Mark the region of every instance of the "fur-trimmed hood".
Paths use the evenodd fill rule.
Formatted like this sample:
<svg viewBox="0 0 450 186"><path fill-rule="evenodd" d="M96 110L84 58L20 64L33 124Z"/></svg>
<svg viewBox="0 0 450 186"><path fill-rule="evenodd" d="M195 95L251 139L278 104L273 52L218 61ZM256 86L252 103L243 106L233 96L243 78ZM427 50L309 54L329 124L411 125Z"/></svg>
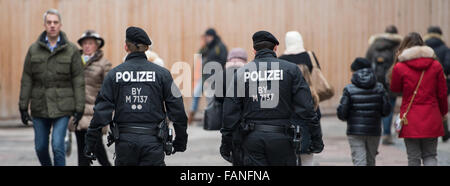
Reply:
<svg viewBox="0 0 450 186"><path fill-rule="evenodd" d="M386 33L382 33L380 34L373 35L369 38L368 42L370 46L372 44L376 41L374 40L380 39L384 39L394 41L400 43L402 41L403 37L401 35L397 34Z"/></svg>
<svg viewBox="0 0 450 186"><path fill-rule="evenodd" d="M401 62L419 58L434 58L434 53L433 49L427 46L416 46L414 47L413 47L403 50L401 54L399 55L398 60L399 61Z"/></svg>
<svg viewBox="0 0 450 186"><path fill-rule="evenodd" d="M434 33L429 33L425 35L424 35L423 39L424 41L428 40L432 38L436 38L440 40L442 40L442 35Z"/></svg>
<svg viewBox="0 0 450 186"><path fill-rule="evenodd" d="M419 70L423 70L427 69L432 65L435 60L435 55L433 49L427 46L416 46L404 50L399 56L398 59L399 62L404 63L411 68Z"/></svg>

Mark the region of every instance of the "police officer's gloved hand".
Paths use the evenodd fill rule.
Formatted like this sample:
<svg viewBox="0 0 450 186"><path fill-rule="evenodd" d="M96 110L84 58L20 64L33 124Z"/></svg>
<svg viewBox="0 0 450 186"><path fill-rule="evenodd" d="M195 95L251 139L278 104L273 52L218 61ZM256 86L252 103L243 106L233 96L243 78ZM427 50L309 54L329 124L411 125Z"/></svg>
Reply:
<svg viewBox="0 0 450 186"><path fill-rule="evenodd" d="M186 150L187 140L187 133L186 135L185 133L186 137L182 137L176 136L176 138L173 143L174 152L184 152Z"/></svg>
<svg viewBox="0 0 450 186"><path fill-rule="evenodd" d="M318 153L322 152L324 148L324 144L323 142L321 132L320 135L316 135L311 137L311 143L309 149L310 152L313 153Z"/></svg>
<svg viewBox="0 0 450 186"><path fill-rule="evenodd" d="M231 137L225 136L222 137L222 142L220 148L220 153L223 158L227 161L231 163L232 163L231 153L232 151L232 141Z"/></svg>
<svg viewBox="0 0 450 186"><path fill-rule="evenodd" d="M83 112L76 112L75 114L74 112L73 118L74 116L73 123L75 127L75 129L76 129L78 125L80 120L81 120L83 116Z"/></svg>
<svg viewBox="0 0 450 186"><path fill-rule="evenodd" d="M85 144L84 155L88 158L90 159L92 165L92 160L96 160L96 156L95 156L94 152L96 145L97 142L101 136L101 131L96 129L88 128L85 138Z"/></svg>
<svg viewBox="0 0 450 186"><path fill-rule="evenodd" d="M92 162L96 160L96 156L92 149L86 145L84 151L84 156L88 158L90 164L92 165L94 163Z"/></svg>
<svg viewBox="0 0 450 186"><path fill-rule="evenodd" d="M24 125L28 125L28 121L31 121L31 119L30 115L29 115L27 110L20 110L21 118L22 122Z"/></svg>

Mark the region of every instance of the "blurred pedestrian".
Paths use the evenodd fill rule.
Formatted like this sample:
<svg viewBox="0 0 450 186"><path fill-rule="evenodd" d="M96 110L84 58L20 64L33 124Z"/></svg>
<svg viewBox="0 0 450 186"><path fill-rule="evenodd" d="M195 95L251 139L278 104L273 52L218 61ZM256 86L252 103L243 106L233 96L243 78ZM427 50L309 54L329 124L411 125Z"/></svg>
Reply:
<svg viewBox="0 0 450 186"><path fill-rule="evenodd" d="M145 53L147 57L148 61L152 62L162 67L165 67L165 63L164 62L159 56L157 53L150 49L148 49Z"/></svg>
<svg viewBox="0 0 450 186"><path fill-rule="evenodd" d="M204 120L204 130L220 130L223 124L223 118L222 120L223 112L223 107L224 97L226 96L227 92L226 92L228 88L233 87L230 83L232 82L234 75L238 69L246 64L248 56L246 51L241 48L234 48L229 52L225 66L225 71L223 71L222 88L216 86L215 93L213 104L207 105L209 106L205 109Z"/></svg>
<svg viewBox="0 0 450 186"><path fill-rule="evenodd" d="M312 128L307 128L302 126L302 136L300 157L302 166L313 166L314 163L313 154L310 149L311 143L311 136L314 136L314 134L322 134L320 123L321 115L319 104L320 100L316 90L315 90L311 75L313 69L315 65L317 69L320 66L314 53L314 52L305 50L302 37L300 33L296 31L291 31L286 33L285 39L286 45L286 49L283 56L278 57L295 64L298 66L310 88L314 103L314 107L318 116L319 122L318 127ZM314 153L320 153L319 151Z"/></svg>
<svg viewBox="0 0 450 186"><path fill-rule="evenodd" d="M440 63L434 58L435 56L433 49L425 45L421 37L418 33L413 32L408 34L402 42L396 55L394 66L392 70L391 81L391 90L395 92L402 92L402 102L400 112L400 116L403 124L398 136L404 139L408 157L408 165L412 166L429 165L433 166L437 165L437 147L438 143L437 138L444 135L444 129L442 123L443 117L448 113L447 90L446 81L443 69Z"/></svg>
<svg viewBox="0 0 450 186"><path fill-rule="evenodd" d="M209 28L202 37L203 43L204 41L205 46L200 49L200 54L202 54L202 78L197 81L194 90L194 94L191 107L191 110L188 117L188 124L191 124L198 109L199 101L203 91L203 85L207 79L214 74L209 74L203 73L203 69L208 63L215 62L219 63L222 68L224 67L226 62L228 53L227 48L215 30L211 28ZM211 104L213 99L212 97L207 98L207 105Z"/></svg>
<svg viewBox="0 0 450 186"><path fill-rule="evenodd" d="M111 68L111 63L106 59L102 50L101 49L104 45L104 40L99 34L92 30L86 30L78 40L78 44L81 46L82 50L80 51L82 60L84 65L85 91L85 108L83 116L77 126L73 122L69 122L69 129L73 132L74 130L77 139L78 165L81 166L90 166L90 162L88 158L84 156L85 142L85 136L90 123L93 117L94 111L95 100L104 79ZM103 166L112 166L108 159L106 151L101 138L100 141L97 145L96 152L99 162ZM103 134L106 134L107 129L106 126L103 130Z"/></svg>
<svg viewBox="0 0 450 186"><path fill-rule="evenodd" d="M383 138L382 143L385 145L390 145L394 144L391 133L392 119L395 106L396 98L398 95L391 92L389 85L385 78L388 70L393 65L395 53L403 37L399 35L397 29L394 25L391 25L386 28L384 33L373 35L369 40L369 44L370 46L366 54L366 59L370 61L373 69L374 69L377 81L382 84L389 95L389 101L392 107L389 115L383 118Z"/></svg>
<svg viewBox="0 0 450 186"><path fill-rule="evenodd" d="M356 166L376 166L376 156L378 153L378 147L380 142L381 130L381 118L388 115L391 109L391 106L388 100L388 95L382 84L376 81L375 74L371 68L371 62L364 58L356 58L351 67L353 74L351 81L352 83L348 85L344 88L342 97L340 101L340 105L337 109L338 118L343 121L347 121L347 132L348 140L350 145L353 164Z"/></svg>
<svg viewBox="0 0 450 186"><path fill-rule="evenodd" d="M52 147L55 166L66 166L64 140L70 116L74 115L74 123L78 123L82 117L84 109L85 95L85 86L83 70L83 66L78 48L72 43L68 41L66 34L60 30L62 25L60 13L57 10L51 9L44 13L44 23L45 31L41 34L36 42L31 45L26 56L22 75L19 106L23 124L28 124L28 120L32 120L35 136L35 149L41 165L51 167L52 163L49 152L49 135L52 128ZM31 101L31 113L32 119L28 114L28 105Z"/></svg>
<svg viewBox="0 0 450 186"><path fill-rule="evenodd" d="M447 97L450 93L450 75L449 77L450 71L450 49L447 47L442 38L442 32L439 26L432 26L428 28L428 33L424 36L425 44L433 49L439 61L443 67L444 69L444 74L446 75L447 89ZM443 122L444 126L444 130L445 134L442 138L442 139L445 143L450 137L450 132L448 126L448 120L444 120Z"/></svg>

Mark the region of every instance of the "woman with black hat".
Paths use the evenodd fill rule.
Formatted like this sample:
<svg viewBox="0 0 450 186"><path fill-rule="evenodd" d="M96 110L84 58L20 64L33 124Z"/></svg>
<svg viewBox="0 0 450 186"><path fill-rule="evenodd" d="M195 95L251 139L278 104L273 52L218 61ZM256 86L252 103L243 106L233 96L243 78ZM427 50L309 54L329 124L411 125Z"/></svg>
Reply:
<svg viewBox="0 0 450 186"><path fill-rule="evenodd" d="M88 31L84 32L78 42L82 49L80 50L82 59L84 66L85 88L85 93L86 97L84 114L78 125L73 125L73 121L69 123L69 127L70 131L75 131L77 140L78 156L78 166L89 166L91 161L83 155L85 144L85 136L94 112L93 108L94 108L96 96L100 90L103 80L111 68L111 63L105 58L101 49L104 45L104 41L99 34L89 29ZM96 154L100 164L103 166L111 166L111 163L109 162L105 148L102 142L99 142L96 149ZM106 128L104 128L102 132L106 133Z"/></svg>

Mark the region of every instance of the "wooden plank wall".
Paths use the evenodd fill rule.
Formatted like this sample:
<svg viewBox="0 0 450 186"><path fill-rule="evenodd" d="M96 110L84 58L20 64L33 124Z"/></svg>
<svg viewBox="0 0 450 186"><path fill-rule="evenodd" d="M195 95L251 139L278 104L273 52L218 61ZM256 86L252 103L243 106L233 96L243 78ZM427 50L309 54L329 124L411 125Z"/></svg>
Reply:
<svg viewBox="0 0 450 186"><path fill-rule="evenodd" d="M306 49L315 51L325 74L335 88L337 94L333 99L321 104L324 110L334 111L338 103L343 87L348 83L351 76L349 65L356 56L364 56L368 46L367 39L373 34L382 32L387 25L396 24L403 35L411 31L425 33L428 25L438 25L442 27L445 41L450 44L450 17L448 11L450 7L450 0L253 0L94 0L0 0L0 115L0 119L18 118L18 98L24 57L28 48L43 30L42 14L49 8L57 8L62 14L62 30L66 32L72 42L76 41L84 30L93 29L99 32L107 42L104 48L107 57L115 65L120 64L125 54L123 47L125 29L132 25L143 27L149 34L154 43L153 48L165 61L168 67L178 61L193 63L193 56L200 46L200 35L209 27L215 27L229 49L236 47L244 47L253 57L251 35L259 30L269 30L281 41L278 54L284 51L284 34L291 30L299 30L303 36ZM185 98L186 106L190 106L190 98Z"/></svg>

